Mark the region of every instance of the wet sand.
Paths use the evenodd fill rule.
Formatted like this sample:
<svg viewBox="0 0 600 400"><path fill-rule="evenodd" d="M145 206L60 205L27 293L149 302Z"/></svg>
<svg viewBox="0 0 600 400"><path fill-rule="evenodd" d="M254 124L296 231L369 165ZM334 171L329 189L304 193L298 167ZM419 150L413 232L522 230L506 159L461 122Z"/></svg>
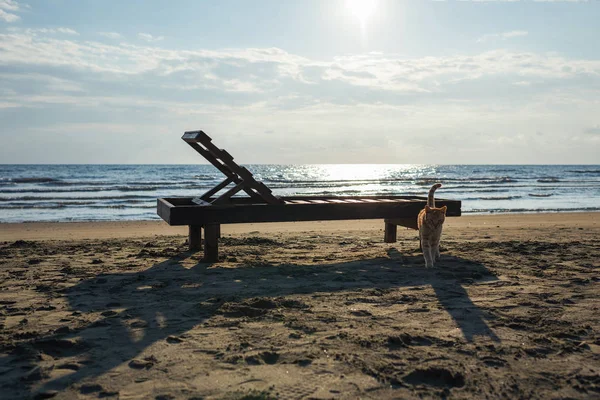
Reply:
<svg viewBox="0 0 600 400"><path fill-rule="evenodd" d="M446 220L441 261L435 269L425 269L415 230L398 229L398 243L383 244L383 221L364 221L232 225L223 227L219 263L202 263L201 254L186 252L185 227L170 227L162 222L23 224L0 224L0 391L2 398L228 399L433 398L568 398L579 399L600 398L600 213L468 216Z"/></svg>

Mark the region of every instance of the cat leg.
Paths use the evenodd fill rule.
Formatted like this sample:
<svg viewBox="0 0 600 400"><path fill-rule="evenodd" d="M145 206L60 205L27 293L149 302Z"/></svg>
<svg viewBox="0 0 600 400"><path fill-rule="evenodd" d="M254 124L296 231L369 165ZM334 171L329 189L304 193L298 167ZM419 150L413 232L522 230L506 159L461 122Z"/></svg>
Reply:
<svg viewBox="0 0 600 400"><path fill-rule="evenodd" d="M425 264L426 268L432 267L434 266L434 262L433 255L434 255L432 247L430 243L424 242L423 245L423 255L425 260Z"/></svg>
<svg viewBox="0 0 600 400"><path fill-rule="evenodd" d="M439 260L440 255L439 250L439 240L435 241L437 240L433 239L431 245L431 251L432 267L435 262L435 261Z"/></svg>

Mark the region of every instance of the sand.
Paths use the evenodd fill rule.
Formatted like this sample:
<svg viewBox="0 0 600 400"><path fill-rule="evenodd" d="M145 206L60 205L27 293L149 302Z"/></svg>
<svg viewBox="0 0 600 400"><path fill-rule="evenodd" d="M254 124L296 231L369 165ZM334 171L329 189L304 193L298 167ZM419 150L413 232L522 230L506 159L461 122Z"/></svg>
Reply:
<svg viewBox="0 0 600 400"><path fill-rule="evenodd" d="M35 398L194 399L285 399L498 398L581 399L600 398L600 213L468 216L446 220L441 261L435 269L425 269L415 231L399 229L397 243L383 244L383 221L357 221L223 226L219 263L201 263L201 253L186 253L186 229L159 222L0 224L0 398L5 399Z"/></svg>

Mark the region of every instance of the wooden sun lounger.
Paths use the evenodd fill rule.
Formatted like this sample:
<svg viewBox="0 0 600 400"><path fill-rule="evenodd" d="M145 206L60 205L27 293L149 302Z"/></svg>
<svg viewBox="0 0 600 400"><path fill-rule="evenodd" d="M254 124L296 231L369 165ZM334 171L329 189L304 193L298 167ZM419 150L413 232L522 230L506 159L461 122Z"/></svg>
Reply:
<svg viewBox="0 0 600 400"><path fill-rule="evenodd" d="M225 175L226 179L198 198L158 198L157 214L170 225L189 225L189 247L191 251L201 250L201 230L204 229L204 260L210 262L218 261L218 242L221 224L268 222L371 219L385 219L385 242L396 242L397 225L417 229L417 215L427 202L427 198L418 196L389 196L317 197L305 196L283 197L274 196L269 188L262 183L255 180L252 174L246 168L239 166L227 152L216 147L208 135L201 131L193 131L184 133L183 139ZM447 216L461 216L461 201L436 199L436 206L448 206ZM247 192L247 197L231 197L241 191ZM231 185L222 195L216 195L221 191Z"/></svg>

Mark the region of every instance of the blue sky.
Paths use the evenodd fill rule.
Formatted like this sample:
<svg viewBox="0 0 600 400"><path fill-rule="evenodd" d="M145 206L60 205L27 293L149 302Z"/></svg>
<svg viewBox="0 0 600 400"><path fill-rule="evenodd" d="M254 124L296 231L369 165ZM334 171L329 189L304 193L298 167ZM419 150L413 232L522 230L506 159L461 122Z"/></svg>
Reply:
<svg viewBox="0 0 600 400"><path fill-rule="evenodd" d="M600 1L430 1L350 0L190 1L0 0L0 163L193 163L203 161L179 139L184 130L202 129L243 163L600 163Z"/></svg>

